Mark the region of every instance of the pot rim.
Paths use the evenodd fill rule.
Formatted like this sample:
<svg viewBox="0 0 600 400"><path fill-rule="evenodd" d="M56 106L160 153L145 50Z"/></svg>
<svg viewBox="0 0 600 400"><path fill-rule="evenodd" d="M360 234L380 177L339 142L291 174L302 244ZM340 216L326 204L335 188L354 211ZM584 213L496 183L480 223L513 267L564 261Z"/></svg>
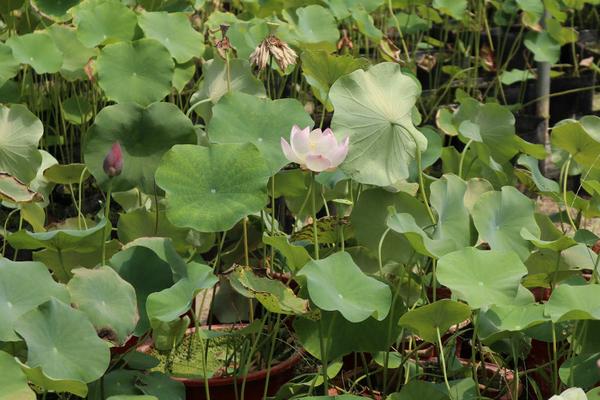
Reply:
<svg viewBox="0 0 600 400"><path fill-rule="evenodd" d="M269 375L272 377L290 370L301 361L304 355L304 350L300 348L295 351L290 357L279 363L271 367ZM208 386L218 387L221 386L233 385L234 381L240 384L244 381L244 376L216 377L208 378ZM185 386L194 387L204 387L206 379L202 378L178 377L180 376L168 375L172 379L184 383ZM246 383L263 379L267 376L267 369L262 369L250 373L246 375L245 379ZM211 327L215 330L224 330L228 328L240 329L248 324L218 324ZM136 351L146 353L152 348L153 342L152 338L148 338L144 343L137 347ZM195 326L186 330L186 335L192 334L195 330Z"/></svg>

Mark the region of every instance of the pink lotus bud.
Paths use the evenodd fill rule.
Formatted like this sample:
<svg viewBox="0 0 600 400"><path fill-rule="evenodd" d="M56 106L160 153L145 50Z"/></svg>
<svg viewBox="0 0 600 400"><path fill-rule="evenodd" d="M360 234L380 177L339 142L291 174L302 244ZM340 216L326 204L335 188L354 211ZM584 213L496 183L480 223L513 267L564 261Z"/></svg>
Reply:
<svg viewBox="0 0 600 400"><path fill-rule="evenodd" d="M106 156L103 163L103 168L105 173L110 177L114 177L120 175L122 171L123 165L123 159L121 147L118 141L112 144L112 146L110 150Z"/></svg>
<svg viewBox="0 0 600 400"><path fill-rule="evenodd" d="M315 172L320 172L334 169L341 164L347 155L349 147L349 137L345 137L340 143L329 128L324 131L317 129L310 131L310 127L302 129L295 125L292 129L289 143L283 138L281 138L281 145L286 158L292 162L300 164L304 168L308 169Z"/></svg>

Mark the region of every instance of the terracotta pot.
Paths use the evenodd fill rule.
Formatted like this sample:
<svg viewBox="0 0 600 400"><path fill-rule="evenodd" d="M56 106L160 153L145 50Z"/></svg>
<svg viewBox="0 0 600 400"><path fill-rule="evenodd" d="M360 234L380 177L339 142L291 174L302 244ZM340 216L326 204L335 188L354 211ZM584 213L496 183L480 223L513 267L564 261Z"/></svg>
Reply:
<svg viewBox="0 0 600 400"><path fill-rule="evenodd" d="M535 301L538 302L544 302L548 301L552 292L552 288L537 287L533 287L535 288L529 288L529 289L534 295Z"/></svg>
<svg viewBox="0 0 600 400"><path fill-rule="evenodd" d="M131 349L137 345L138 343L139 338L136 336L130 336L126 342L121 346L113 347L110 349L111 353L111 355L120 355L126 353Z"/></svg>
<svg viewBox="0 0 600 400"><path fill-rule="evenodd" d="M245 377L237 376L239 377L216 377L208 379L208 386L211 400L242 400L240 392ZM303 357L303 351L297 351L289 358L271 367L267 395L271 396L275 395L282 386L294 377L294 367L298 365ZM262 400L267 376L267 370L261 370L249 373L245 378L245 385L244 400ZM201 378L190 378L171 376L171 379L181 382L186 386L186 400L206 400L205 380ZM151 350L152 346L152 341L150 340L138 348L138 351L147 352ZM212 329L219 330L229 329L233 326L238 328L242 325L215 325ZM186 331L188 335L193 333L196 328L191 328ZM236 386L239 394L236 397Z"/></svg>

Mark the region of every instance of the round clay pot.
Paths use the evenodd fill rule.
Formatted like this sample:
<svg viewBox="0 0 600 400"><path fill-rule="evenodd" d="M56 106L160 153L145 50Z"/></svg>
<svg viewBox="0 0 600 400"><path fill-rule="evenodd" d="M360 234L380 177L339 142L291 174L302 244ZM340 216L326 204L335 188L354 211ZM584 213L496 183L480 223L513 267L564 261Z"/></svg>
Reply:
<svg viewBox="0 0 600 400"><path fill-rule="evenodd" d="M296 351L291 357L271 367L269 377L269 383L267 394L269 396L274 396L282 386L294 377L294 367L300 363L303 357L303 351ZM239 376L237 377L214 377L208 379L208 386L211 400L242 400L242 396L239 392L244 381L244 377ZM262 370L249 373L245 378L245 382L244 400L262 400L263 398L267 374L267 370ZM186 400L207 400L205 386L205 380L202 378L191 378L171 376L171 379L181 382L186 386ZM212 329L217 330L229 329L233 327L241 328L243 325L235 325L225 324L223 325L213 325ZM152 348L152 341L150 340L138 347L138 351L147 352ZM186 334L192 334L196 328L191 328L187 330ZM236 397L236 386L239 394Z"/></svg>

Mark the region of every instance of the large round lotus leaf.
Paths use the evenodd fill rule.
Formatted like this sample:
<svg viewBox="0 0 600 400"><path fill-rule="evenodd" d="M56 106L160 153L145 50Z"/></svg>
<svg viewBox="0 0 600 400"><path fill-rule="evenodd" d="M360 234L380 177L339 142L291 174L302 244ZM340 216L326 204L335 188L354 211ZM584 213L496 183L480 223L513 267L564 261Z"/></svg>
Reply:
<svg viewBox="0 0 600 400"><path fill-rule="evenodd" d="M77 28L77 35L80 41L88 48L92 48L100 44L104 44L130 40L134 38L137 22L137 18L135 13L121 2L117 0L86 0L73 9L74 21Z"/></svg>
<svg viewBox="0 0 600 400"><path fill-rule="evenodd" d="M311 47L320 47L330 51L334 50L340 34L334 16L325 8L319 5L308 5L310 6L298 8L292 11L284 10L283 14L288 24L283 24L278 27L277 34L284 40L295 45L308 45Z"/></svg>
<svg viewBox="0 0 600 400"><path fill-rule="evenodd" d="M90 252L96 250L110 231L110 223L107 227L106 219L102 219L96 226L85 229L60 229L43 232L37 232L33 233L27 230L21 230L8 236L8 243L16 249L35 249L44 248L58 251L69 250L75 250L81 252Z"/></svg>
<svg viewBox="0 0 600 400"><path fill-rule="evenodd" d="M472 212L473 220L481 239L487 242L493 250L514 252L523 260L528 259L532 246L529 241L521 236L521 230L526 229L534 236L539 238L540 230L534 217L535 203L513 187L505 186L499 192L495 191L482 194L474 206Z"/></svg>
<svg viewBox="0 0 600 400"><path fill-rule="evenodd" d="M490 307L487 311L479 314L480 329L479 333L482 338L486 340L486 344L491 343L499 339L509 336L511 332L518 332L548 321L549 319L544 316L544 305L532 302L523 306L522 304L516 305L494 306Z"/></svg>
<svg viewBox="0 0 600 400"><path fill-rule="evenodd" d="M104 266L97 269L89 269L81 268L73 270L74 275L67 285L71 296L71 304L86 314L98 332L100 336L111 341L116 344L123 344L127 338L133 331L139 319L137 307L135 290L129 283L124 280L110 267Z"/></svg>
<svg viewBox="0 0 600 400"><path fill-rule="evenodd" d="M2 172L0 172L0 200L5 200L12 203L28 203L42 200L42 195L29 189L27 185L10 175Z"/></svg>
<svg viewBox="0 0 600 400"><path fill-rule="evenodd" d="M348 155L341 168L357 182L382 186L390 186L409 177L409 165L418 150L422 152L427 148L427 139L413 124L413 110L421 89L416 79L402 73L400 65L386 62L378 64L365 71L359 69L338 79L331 88L330 98L335 110L332 122L333 131L339 138L350 135L350 146Z"/></svg>
<svg viewBox="0 0 600 400"><path fill-rule="evenodd" d="M327 111L333 111L333 106L329 99L329 91L331 87L337 79L358 69L366 69L369 65L369 61L364 58L355 58L350 55L336 56L324 50L306 50L301 54L302 66L302 71L306 80L311 86L313 92L319 101L327 106Z"/></svg>
<svg viewBox="0 0 600 400"><path fill-rule="evenodd" d="M572 286L567 284L563 284L556 287L546 305L545 313L555 322L572 320L593 319L600 319L600 285L594 284L578 286Z"/></svg>
<svg viewBox="0 0 600 400"><path fill-rule="evenodd" d="M168 50L155 39L141 39L133 42L124 42L108 45L101 50L96 63L96 69L98 76L98 83L109 99L119 103L134 102L145 106L162 99L170 93L175 65Z"/></svg>
<svg viewBox="0 0 600 400"><path fill-rule="evenodd" d="M496 162L505 163L518 153L518 148L515 141L515 119L512 113L508 108L495 103L482 104L475 100L470 98L466 98L461 101L461 106L453 118L453 122L461 135L466 138L473 141L473 146L479 145L484 147L486 152L488 152Z"/></svg>
<svg viewBox="0 0 600 400"><path fill-rule="evenodd" d="M229 71L230 83L230 88L228 85L228 73L226 64L220 57L217 57L204 63L202 67L202 73L203 79L199 86L198 90L192 97L190 103L196 113L202 117L205 121L209 120L212 114L212 106L218 102L222 96L230 91L242 92L261 97L266 97L265 90L263 83L254 76L248 60L234 59L230 60L230 67Z"/></svg>
<svg viewBox="0 0 600 400"><path fill-rule="evenodd" d="M46 249L39 251L33 253L32 257L34 261L42 262L49 269L53 272L54 278L60 282L68 282L72 275L71 271L76 268L82 267L87 268L93 268L102 263L103 253L102 248L98 243L97 248L91 251L79 252L73 249L61 251L60 255L56 250L50 249ZM122 246L118 240L114 239L106 243L104 257L109 258L120 250Z"/></svg>
<svg viewBox="0 0 600 400"><path fill-rule="evenodd" d="M261 210L267 202L266 185L271 174L265 160L255 146L250 143L246 144L213 144L209 148L193 145L177 145L166 153L161 164L156 172L156 183L166 192L167 208L167 217L175 226L188 227L203 232L215 232L228 230L246 216Z"/></svg>
<svg viewBox="0 0 600 400"><path fill-rule="evenodd" d="M308 291L311 300L318 308L328 311L338 311L349 321L355 323L363 321L372 316L377 320L383 320L388 314L391 303L391 291L387 285L363 273L347 252L339 252L321 260L315 260L308 262L297 274L306 278Z"/></svg>
<svg viewBox="0 0 600 400"><path fill-rule="evenodd" d="M600 360L600 353L589 354L583 353L572 357L563 362L559 370L559 375L562 382L567 386L589 389L595 386L595 385L600 379L598 371L598 360ZM598 397L598 394L593 395L588 392L586 397L581 390L581 399L586 400ZM570 398L564 395L560 399L568 399ZM579 395L576 395L575 399L578 399Z"/></svg>
<svg viewBox="0 0 600 400"><path fill-rule="evenodd" d="M3 372L0 375L0 386L2 390L0 393L0 400L36 400L37 397L34 391L30 387L27 379L14 357L4 351L0 351L0 370Z"/></svg>
<svg viewBox="0 0 600 400"><path fill-rule="evenodd" d="M185 89L187 84L194 78L196 71L196 65L194 60L191 60L183 64L176 64L172 80L172 84L175 89L180 93Z"/></svg>
<svg viewBox="0 0 600 400"><path fill-rule="evenodd" d="M42 160L41 154L37 149L39 141L43 134L43 126L40 120L23 105L14 104L10 108L5 106L0 105L0 171L6 172L24 182L28 183L35 177Z"/></svg>
<svg viewBox="0 0 600 400"><path fill-rule="evenodd" d="M64 119L74 125L80 125L87 122L92 119L94 112L92 105L87 99L82 96L72 96L63 101L62 100L61 108Z"/></svg>
<svg viewBox="0 0 600 400"><path fill-rule="evenodd" d="M182 13L152 12L144 12L138 16L138 23L144 32L146 37L154 39L158 41L168 49L172 56L179 63L184 63L195 57L200 57L204 51L204 36L199 32L192 28L190 21L186 14Z"/></svg>
<svg viewBox="0 0 600 400"><path fill-rule="evenodd" d="M0 319L2 323L0 327L0 341L20 341L19 337L14 333L13 328L16 321L29 311L53 297L69 302L69 295L65 287L55 282L44 265L38 262L15 262L0 258Z"/></svg>
<svg viewBox="0 0 600 400"><path fill-rule="evenodd" d="M152 325L155 320L163 322L170 322L176 320L190 309L196 295L203 289L207 289L212 287L217 283L218 279L214 274L212 268L206 265L193 262L187 265L188 276L181 279L172 286L157 293L151 293L148 297L146 303L147 313Z"/></svg>
<svg viewBox="0 0 600 400"><path fill-rule="evenodd" d="M135 289L139 314L139 320L134 332L135 336L140 336L146 332L150 327L148 316L146 310L146 300L151 293L159 292L173 285L173 276L169 264L159 258L154 251L144 247L139 246L135 246L122 251L114 255L110 260L110 265L118 272L121 277L132 285Z"/></svg>
<svg viewBox="0 0 600 400"><path fill-rule="evenodd" d="M32 0L31 2L34 7L41 13L45 16L57 21L65 21L70 19L72 17L66 12L71 8L75 6L81 2L81 0Z"/></svg>
<svg viewBox="0 0 600 400"><path fill-rule="evenodd" d="M238 20L231 23L226 35L235 49L237 57L241 59L249 59L252 53L264 38L268 36L269 32L267 21L260 18L256 18L249 21L244 21Z"/></svg>
<svg viewBox="0 0 600 400"><path fill-rule="evenodd" d="M12 50L14 58L20 63L30 65L38 74L49 73L54 73L59 71L63 63L63 55L55 44L51 37L46 32L37 32L23 35L15 35L7 39L6 43Z"/></svg>
<svg viewBox="0 0 600 400"><path fill-rule="evenodd" d="M99 379L109 366L110 356L108 344L98 337L94 328L84 313L74 309L59 300L53 298L24 315L15 325L16 332L25 340L28 349L27 362L28 367L41 367L45 375L54 379L77 380L88 383Z"/></svg>
<svg viewBox="0 0 600 400"><path fill-rule="evenodd" d="M43 175L43 171L52 166L53 165L58 164L58 161L49 153L43 150L39 151L42 159L41 164L37 171L36 175L34 179L30 181L29 188L34 191L43 195L44 199L43 205L47 205L49 201L49 195L55 187L55 184L47 180Z"/></svg>
<svg viewBox="0 0 600 400"><path fill-rule="evenodd" d="M397 324L398 316L406 311L403 307L402 302L398 301L394 313L390 312L384 320L379 321L371 317L359 323L354 323L347 320L338 312L321 311L321 320L316 320L305 318L294 318L294 330L303 348L314 357L321 359L321 345L319 332L325 332L326 336L324 345L328 360L334 360L353 352L375 352L389 350L403 329Z"/></svg>
<svg viewBox="0 0 600 400"><path fill-rule="evenodd" d="M145 395L155 396L160 399L179 400L185 400L186 396L186 389L183 383L173 379L169 376L159 372L155 371L146 374L140 374L135 385Z"/></svg>
<svg viewBox="0 0 600 400"><path fill-rule="evenodd" d="M40 367L31 368L19 361L18 361L23 372L27 377L30 383L49 392L64 393L71 393L77 396L84 397L88 394L88 388L87 384L79 380L54 379L46 375Z"/></svg>
<svg viewBox="0 0 600 400"><path fill-rule="evenodd" d="M438 331L441 336L452 326L460 323L468 319L471 314L471 310L466 304L454 301L448 299L444 299L409 311L403 315L398 322L400 325L408 327L417 334L424 340L431 343L437 343L438 339Z"/></svg>
<svg viewBox="0 0 600 400"><path fill-rule="evenodd" d="M417 252L432 257L440 257L450 252L464 248L472 244L470 215L463 202L467 187L466 182L454 175L444 175L441 179L431 184L430 188L431 192L430 201L438 215L437 222L431 234L418 225L413 216L403 210L399 213L389 217L387 224L389 228L396 232L403 233Z"/></svg>
<svg viewBox="0 0 600 400"><path fill-rule="evenodd" d="M84 154L86 165L100 185L107 187L109 179L103 168L103 161L114 143L118 141L121 145L123 158L123 168L121 174L110 179L113 191L124 191L138 187L145 193L154 193L156 189L154 181L155 171L164 153L176 144L196 143L197 138L191 121L172 103L155 103L145 108L136 104L129 103L105 107L97 116L94 123L88 131Z"/></svg>
<svg viewBox="0 0 600 400"><path fill-rule="evenodd" d="M171 239L175 248L183 253L191 246L187 241L189 229L175 227L167 218L165 210L160 210L158 214L154 211L150 211L143 208L139 208L120 215L117 226L119 239L122 243L126 244L138 238L154 236L167 237ZM158 224L156 219L158 216Z"/></svg>
<svg viewBox="0 0 600 400"><path fill-rule="evenodd" d="M233 92L223 97L213 108L213 115L208 126L208 135L211 141L218 143L240 143L251 142L258 148L271 170L271 174L275 174L284 166L289 163L281 149L281 137L289 138L292 126L297 125L302 128L314 126L310 116L304 109L303 105L297 99L282 99L276 100L262 99L255 96L238 92Z"/></svg>
<svg viewBox="0 0 600 400"><path fill-rule="evenodd" d="M17 75L19 70L20 64L13 56L11 48L7 45L3 43L0 43L0 86L4 85L7 81Z"/></svg>
<svg viewBox="0 0 600 400"><path fill-rule="evenodd" d="M360 245L367 247L373 255L378 257L380 240L387 228L386 222L389 214L388 208L393 207L395 210L410 214L420 227L425 227L431 225L431 221L422 202L405 192L393 193L379 188L375 188L362 192L351 214L351 223L354 228L356 237ZM381 257L383 262L393 261L405 263L409 263L414 256L415 252L407 238L402 234L392 230L386 236L381 247Z"/></svg>
<svg viewBox="0 0 600 400"><path fill-rule="evenodd" d="M570 120L560 121L552 130L551 140L553 146L566 151L570 154L577 163L589 168L600 168L597 158L600 151L600 118L596 116L584 116L580 121Z"/></svg>
<svg viewBox="0 0 600 400"><path fill-rule="evenodd" d="M441 284L451 289L454 295L468 303L474 309L482 308L486 309L492 305L510 305L514 303L517 297L522 277L527 274L527 269L515 252L493 250L485 251L469 247L446 255L440 258L438 262L436 276Z"/></svg>
<svg viewBox="0 0 600 400"><path fill-rule="evenodd" d="M267 277L261 277L253 273L252 268L240 266L227 276L232 287L239 293L248 298L256 298L269 312L274 313L292 315L302 315L309 313L309 301L296 296L292 289L279 280L271 279Z"/></svg>
<svg viewBox="0 0 600 400"><path fill-rule="evenodd" d="M89 172L85 170L85 164L77 163L71 164L56 164L45 170L43 174L50 182L66 185L79 183L81 180L85 181L90 176Z"/></svg>
<svg viewBox="0 0 600 400"><path fill-rule="evenodd" d="M170 266L175 281L188 276L186 261L177 253L171 239L163 237L141 237L127 244L123 249L127 249L133 247L144 247L149 249L155 253L159 258Z"/></svg>
<svg viewBox="0 0 600 400"><path fill-rule="evenodd" d="M555 40L547 31L543 30L539 32L529 31L525 34L525 37L523 43L534 55L534 60L538 62L546 62L552 64L556 63L559 59L561 50L561 44Z"/></svg>
<svg viewBox="0 0 600 400"><path fill-rule="evenodd" d="M49 27L46 30L53 40L56 45L63 55L63 62L59 73L66 79L71 81L78 79L87 80L88 78L84 70L84 68L90 59L96 56L98 51L96 48L91 49L84 46L80 41L77 36L75 29L69 27L64 25L54 24Z"/></svg>

